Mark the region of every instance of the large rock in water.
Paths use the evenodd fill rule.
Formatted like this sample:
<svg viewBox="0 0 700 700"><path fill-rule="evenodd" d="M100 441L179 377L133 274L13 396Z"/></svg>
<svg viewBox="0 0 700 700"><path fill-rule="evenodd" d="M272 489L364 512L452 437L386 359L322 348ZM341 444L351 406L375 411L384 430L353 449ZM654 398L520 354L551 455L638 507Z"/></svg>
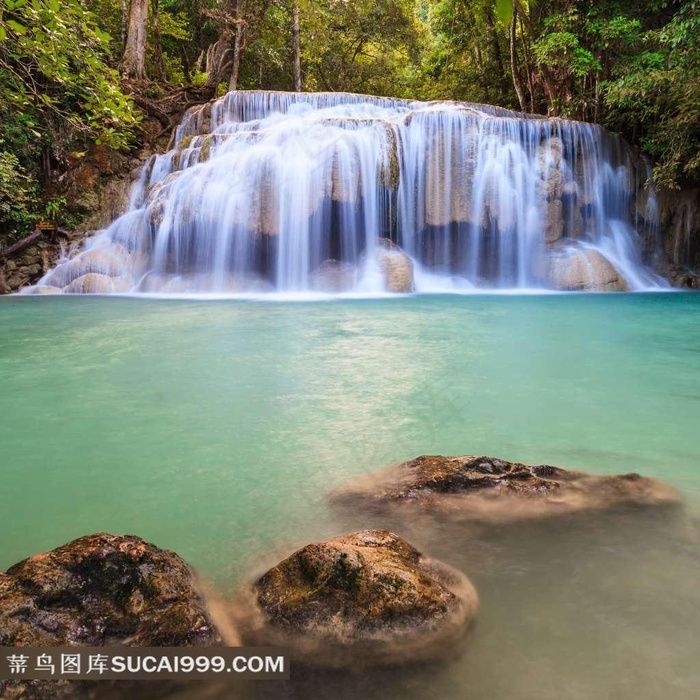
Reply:
<svg viewBox="0 0 700 700"><path fill-rule="evenodd" d="M354 287L357 276L357 271L354 265L331 259L327 259L311 274L310 280L312 289L319 291L333 293L342 292L350 290Z"/></svg>
<svg viewBox="0 0 700 700"><path fill-rule="evenodd" d="M398 536L385 530L367 530L307 545L264 574L253 586L253 614L243 635L245 641L252 644L279 644L291 647L301 661L316 665L336 667L352 664L375 665L439 657L459 637L475 614L478 602L475 590L463 574L442 563L428 559Z"/></svg>
<svg viewBox="0 0 700 700"><path fill-rule="evenodd" d="M570 246L565 246L552 250L549 254L549 279L551 284L555 289L567 291L628 291L629 287L622 275L602 253L593 249Z"/></svg>
<svg viewBox="0 0 700 700"><path fill-rule="evenodd" d="M64 645L197 646L221 643L221 639L208 614L191 569L179 556L172 552L160 549L135 536L119 536L102 533L83 537L51 551L33 556L11 567L6 574L0 574L0 646L49 646Z"/></svg>
<svg viewBox="0 0 700 700"><path fill-rule="evenodd" d="M388 239L383 238L378 241L377 259L384 278L385 290L394 293L411 293L415 290L413 261L400 247Z"/></svg>
<svg viewBox="0 0 700 700"><path fill-rule="evenodd" d="M595 476L546 465L532 466L484 456L422 456L360 479L333 495L341 503L404 507L411 512L418 510L445 515L454 519L490 522L505 522L528 518L538 518L624 506L649 506L679 503L679 495L671 486L633 473L614 476Z"/></svg>

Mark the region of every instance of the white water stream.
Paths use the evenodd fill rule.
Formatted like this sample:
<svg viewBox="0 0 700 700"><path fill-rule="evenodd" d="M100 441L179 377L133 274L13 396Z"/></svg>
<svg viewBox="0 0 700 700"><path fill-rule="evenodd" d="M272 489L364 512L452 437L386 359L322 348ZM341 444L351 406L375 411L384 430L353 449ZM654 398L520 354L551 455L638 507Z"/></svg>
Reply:
<svg viewBox="0 0 700 700"><path fill-rule="evenodd" d="M174 135L170 150L147 161L133 190L128 211L44 276L35 291L184 293L337 292L374 293L392 289L391 275L404 274L402 291L448 291L478 289L638 290L666 285L645 263L655 248L655 197L642 186L647 174L620 140L593 124L523 116L499 108L450 102L424 103L337 93L254 92L235 92L188 113Z"/></svg>

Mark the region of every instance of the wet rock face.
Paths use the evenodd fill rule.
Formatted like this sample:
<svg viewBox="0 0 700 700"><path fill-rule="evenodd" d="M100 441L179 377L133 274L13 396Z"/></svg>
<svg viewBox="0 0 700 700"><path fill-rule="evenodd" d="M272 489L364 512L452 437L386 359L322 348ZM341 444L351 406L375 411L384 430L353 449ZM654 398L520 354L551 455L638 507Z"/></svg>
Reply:
<svg viewBox="0 0 700 700"><path fill-rule="evenodd" d="M628 505L647 506L678 503L678 493L670 486L634 473L614 476L595 476L546 465L532 466L484 456L421 456L361 479L336 494L335 498L341 502L404 506L435 511L458 519L508 522L524 518L535 518Z"/></svg>
<svg viewBox="0 0 700 700"><path fill-rule="evenodd" d="M172 552L160 549L137 537L96 534L83 537L49 552L36 555L16 564L0 577L0 646L42 646L65 645L197 646L221 643L219 634L210 620L197 588L193 572L183 560Z"/></svg>
<svg viewBox="0 0 700 700"><path fill-rule="evenodd" d="M385 290L393 293L411 293L415 290L413 261L400 247L388 239L380 239L378 247L378 262L384 278Z"/></svg>
<svg viewBox="0 0 700 700"><path fill-rule="evenodd" d="M33 244L9 258L0 258L0 294L9 293L19 290L23 286L36 282L43 275L49 271L61 254L61 246L70 243L62 237L53 238L47 235L41 237Z"/></svg>
<svg viewBox="0 0 700 700"><path fill-rule="evenodd" d="M120 244L113 243L86 250L73 257L60 262L51 272L40 280L40 285L27 290L33 293L103 294L122 293L129 291L135 285L132 273L139 265L141 259L137 252L130 253Z"/></svg>
<svg viewBox="0 0 700 700"><path fill-rule="evenodd" d="M553 288L565 291L628 291L629 287L623 276L601 253L595 250L570 246L564 246L549 253L549 279Z"/></svg>
<svg viewBox="0 0 700 700"><path fill-rule="evenodd" d="M312 289L319 291L332 293L348 291L353 288L357 277L357 271L354 265L331 259L327 259L311 275L310 280Z"/></svg>
<svg viewBox="0 0 700 700"><path fill-rule="evenodd" d="M347 665L349 657L358 663L371 665L437 657L444 651L444 647L459 637L476 612L477 596L469 581L459 572L444 564L428 559L398 536L385 530L367 530L308 545L293 554L259 578L252 589L259 617L245 639L250 643L289 644L302 660L313 664L329 666Z"/></svg>
<svg viewBox="0 0 700 700"><path fill-rule="evenodd" d="M661 271L674 286L699 289L700 285L700 188L679 190L660 190L658 194L658 207L662 241L667 264L662 266Z"/></svg>

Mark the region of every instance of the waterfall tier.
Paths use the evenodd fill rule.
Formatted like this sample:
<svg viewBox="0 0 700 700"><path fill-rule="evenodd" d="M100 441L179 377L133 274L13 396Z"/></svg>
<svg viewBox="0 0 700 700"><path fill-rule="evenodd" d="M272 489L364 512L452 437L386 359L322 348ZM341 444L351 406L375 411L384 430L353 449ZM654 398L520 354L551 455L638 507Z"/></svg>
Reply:
<svg viewBox="0 0 700 700"><path fill-rule="evenodd" d="M578 290L619 290L655 287L665 283L644 264L654 248L655 197L641 185L648 178L622 142L596 125L523 115L488 106L451 102L420 102L335 93L237 92L188 112L174 134L169 151L148 160L134 186L129 211L46 274L34 291L80 293L141 292L178 293L427 291L480 288L544 288Z"/></svg>

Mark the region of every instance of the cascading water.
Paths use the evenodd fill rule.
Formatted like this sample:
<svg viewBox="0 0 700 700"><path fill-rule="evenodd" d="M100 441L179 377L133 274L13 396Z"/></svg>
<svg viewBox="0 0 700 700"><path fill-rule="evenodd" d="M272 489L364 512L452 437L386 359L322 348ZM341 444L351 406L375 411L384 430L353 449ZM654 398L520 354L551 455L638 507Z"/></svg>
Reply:
<svg viewBox="0 0 700 700"><path fill-rule="evenodd" d="M255 92L236 92L188 112L173 136L171 150L148 160L132 193L129 211L42 278L34 291L93 292L184 292L429 291L482 288L544 288L582 290L642 289L666 284L642 262L654 221L653 192L641 192L639 168L621 141L595 125L516 114L499 108L450 102L424 103L337 93Z"/></svg>

